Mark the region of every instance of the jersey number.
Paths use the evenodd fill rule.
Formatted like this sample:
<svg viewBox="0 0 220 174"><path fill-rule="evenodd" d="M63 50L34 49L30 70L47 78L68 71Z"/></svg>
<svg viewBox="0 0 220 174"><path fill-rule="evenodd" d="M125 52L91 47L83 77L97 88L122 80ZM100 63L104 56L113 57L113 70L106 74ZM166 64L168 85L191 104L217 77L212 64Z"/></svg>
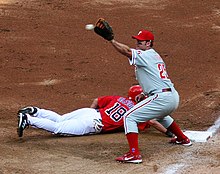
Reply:
<svg viewBox="0 0 220 174"><path fill-rule="evenodd" d="M166 69L164 64L158 64L158 69L160 73L160 78L163 79L167 79L168 77L168 73L167 75Z"/></svg>
<svg viewBox="0 0 220 174"><path fill-rule="evenodd" d="M115 103L113 107L110 108L105 111L107 115L109 115L111 119L115 122L118 122L123 116L127 111L121 104L117 103Z"/></svg>

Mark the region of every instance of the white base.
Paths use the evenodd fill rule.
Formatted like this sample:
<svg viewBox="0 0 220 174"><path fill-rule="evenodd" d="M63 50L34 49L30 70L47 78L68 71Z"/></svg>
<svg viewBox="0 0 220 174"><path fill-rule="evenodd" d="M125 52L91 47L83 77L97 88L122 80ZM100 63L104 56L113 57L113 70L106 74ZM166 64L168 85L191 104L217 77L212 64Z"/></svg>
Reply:
<svg viewBox="0 0 220 174"><path fill-rule="evenodd" d="M197 142L207 142L209 138L210 138L214 135L213 134L212 132L204 131L191 131L187 130L182 132L192 141Z"/></svg>

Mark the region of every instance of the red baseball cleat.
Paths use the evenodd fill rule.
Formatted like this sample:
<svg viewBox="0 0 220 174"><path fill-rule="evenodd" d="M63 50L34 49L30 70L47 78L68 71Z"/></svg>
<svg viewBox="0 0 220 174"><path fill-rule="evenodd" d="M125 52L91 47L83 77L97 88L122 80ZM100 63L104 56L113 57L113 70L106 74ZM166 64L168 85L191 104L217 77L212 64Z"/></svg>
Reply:
<svg viewBox="0 0 220 174"><path fill-rule="evenodd" d="M142 159L141 155L135 155L129 152L127 153L122 156L116 158L115 160L119 162L128 163L137 163L135 164L139 163L142 163Z"/></svg>
<svg viewBox="0 0 220 174"><path fill-rule="evenodd" d="M180 145L187 146L191 146L192 145L192 141L191 143L190 139L187 138L180 141L177 140L177 138L172 138L170 141L170 143L179 144Z"/></svg>

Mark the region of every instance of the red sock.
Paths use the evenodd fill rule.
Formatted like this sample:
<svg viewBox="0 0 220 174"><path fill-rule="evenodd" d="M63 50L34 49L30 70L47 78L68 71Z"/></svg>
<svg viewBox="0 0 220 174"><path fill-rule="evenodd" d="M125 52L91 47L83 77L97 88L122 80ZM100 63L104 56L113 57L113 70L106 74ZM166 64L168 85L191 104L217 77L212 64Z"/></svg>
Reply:
<svg viewBox="0 0 220 174"><path fill-rule="evenodd" d="M139 155L140 154L138 146L138 133L130 133L126 134L126 135L129 145L130 149L130 153L137 155Z"/></svg>
<svg viewBox="0 0 220 174"><path fill-rule="evenodd" d="M180 128L174 120L173 123L167 128L170 132L174 133L177 137L177 141L178 139L179 141L187 138L183 133Z"/></svg>

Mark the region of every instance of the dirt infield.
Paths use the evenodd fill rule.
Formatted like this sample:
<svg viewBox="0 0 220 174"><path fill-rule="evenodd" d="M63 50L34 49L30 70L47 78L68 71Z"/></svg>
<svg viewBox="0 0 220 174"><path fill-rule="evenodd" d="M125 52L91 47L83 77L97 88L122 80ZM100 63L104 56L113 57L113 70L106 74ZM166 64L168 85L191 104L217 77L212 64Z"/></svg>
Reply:
<svg viewBox="0 0 220 174"><path fill-rule="evenodd" d="M110 174L121 173L131 174L136 173L180 174L189 173L220 173L220 143L219 132L206 143L194 143L192 147L185 148L181 146L172 145L168 143L169 139L151 128L146 132L140 133L140 149L143 156L143 163L138 165L115 163L114 158L127 151L128 147L125 137L123 133L75 137L58 137L44 131L31 128L25 130L23 138L19 139L16 132L17 120L16 113L19 108L28 105L33 105L54 110L60 113L66 113L78 108L89 106L94 98L101 95L127 95L127 91L130 86L137 83L134 76L133 68L129 66L128 61L114 50L111 45L90 31L84 29L86 24L95 22L99 17L103 17L112 25L116 39L133 47L135 42L130 37L144 27L155 33L155 48L162 56L167 65L168 71L181 97L181 102L180 106L173 116L182 129L193 130L206 130L213 125L216 119L220 117L220 53L219 49L220 43L220 2L216 0L203 1L181 0L174 1L168 0L138 0L134 1L128 0L39 0L0 0L0 49L1 53L0 66L1 93L0 108L0 174L13 173L21 174L28 172L35 174L46 173L60 174L64 173L79 174L106 173Z"/></svg>

